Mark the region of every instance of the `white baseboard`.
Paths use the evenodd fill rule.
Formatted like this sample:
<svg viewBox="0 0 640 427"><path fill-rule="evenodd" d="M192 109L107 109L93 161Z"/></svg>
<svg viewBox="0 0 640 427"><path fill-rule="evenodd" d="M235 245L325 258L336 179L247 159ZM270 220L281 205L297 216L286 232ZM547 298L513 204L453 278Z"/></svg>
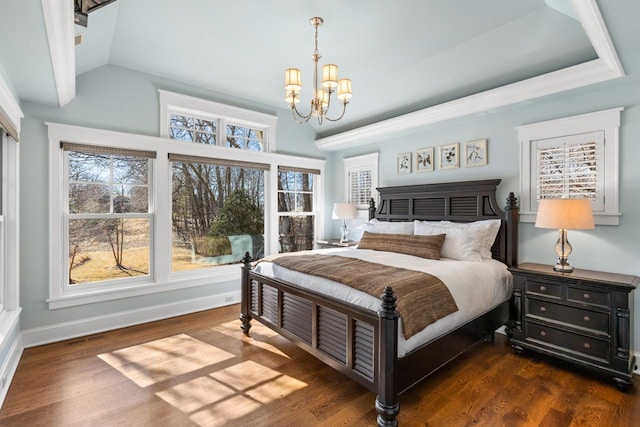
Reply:
<svg viewBox="0 0 640 427"><path fill-rule="evenodd" d="M11 344L5 360L0 369L0 409L2 406L15 373L24 348L21 339L21 333L15 334L15 338Z"/></svg>
<svg viewBox="0 0 640 427"><path fill-rule="evenodd" d="M22 330L22 342L25 348L56 342L106 331L135 325L182 315L238 303L240 299L240 290L232 292L172 303L115 313L35 328Z"/></svg>

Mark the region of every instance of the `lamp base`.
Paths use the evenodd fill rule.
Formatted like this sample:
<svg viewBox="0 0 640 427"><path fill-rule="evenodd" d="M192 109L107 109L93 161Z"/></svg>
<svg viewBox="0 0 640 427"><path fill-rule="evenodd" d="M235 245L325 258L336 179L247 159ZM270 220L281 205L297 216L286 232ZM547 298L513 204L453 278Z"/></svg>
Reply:
<svg viewBox="0 0 640 427"><path fill-rule="evenodd" d="M341 236L340 243L346 245L348 242L348 228L346 222L346 220L347 219L343 220L343 224L341 228Z"/></svg>
<svg viewBox="0 0 640 427"><path fill-rule="evenodd" d="M565 260L559 258L554 267L553 266L554 271L558 272L567 273L571 273L574 271L574 267L569 264L567 259L563 259Z"/></svg>

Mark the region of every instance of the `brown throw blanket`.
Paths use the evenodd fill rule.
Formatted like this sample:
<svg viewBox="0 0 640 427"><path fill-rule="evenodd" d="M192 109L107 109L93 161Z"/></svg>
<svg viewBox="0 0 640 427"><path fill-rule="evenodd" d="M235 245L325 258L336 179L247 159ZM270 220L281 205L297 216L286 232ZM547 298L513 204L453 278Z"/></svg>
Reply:
<svg viewBox="0 0 640 427"><path fill-rule="evenodd" d="M344 284L374 296L380 298L386 286L391 286L397 298L397 310L402 317L404 336L408 338L419 332L432 323L458 310L456 303L447 288L440 279L428 273L384 265L342 256L317 254L300 254L298 255L280 255L266 260L288 269L324 278Z"/></svg>

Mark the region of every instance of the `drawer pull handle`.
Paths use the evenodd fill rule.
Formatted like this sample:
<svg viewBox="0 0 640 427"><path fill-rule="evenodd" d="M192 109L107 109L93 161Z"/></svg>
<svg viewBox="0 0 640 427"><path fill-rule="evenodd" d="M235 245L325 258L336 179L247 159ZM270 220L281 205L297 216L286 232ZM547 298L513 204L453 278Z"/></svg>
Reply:
<svg viewBox="0 0 640 427"><path fill-rule="evenodd" d="M583 316L584 321L589 322L591 320L590 317L585 315L584 318Z"/></svg>
<svg viewBox="0 0 640 427"><path fill-rule="evenodd" d="M583 345L585 349L590 349L591 347L592 346L588 343L584 343L584 345Z"/></svg>
<svg viewBox="0 0 640 427"><path fill-rule="evenodd" d="M540 286L540 291L545 291L547 290L546 286Z"/></svg>
<svg viewBox="0 0 640 427"><path fill-rule="evenodd" d="M547 307L541 306L540 309L541 312L546 312L547 309L545 308Z"/></svg>
<svg viewBox="0 0 640 427"><path fill-rule="evenodd" d="M545 331L541 331L540 334L542 336L546 336L547 333Z"/></svg>
<svg viewBox="0 0 640 427"><path fill-rule="evenodd" d="M591 297L592 296L588 293L586 293L583 295L584 299L590 299Z"/></svg>

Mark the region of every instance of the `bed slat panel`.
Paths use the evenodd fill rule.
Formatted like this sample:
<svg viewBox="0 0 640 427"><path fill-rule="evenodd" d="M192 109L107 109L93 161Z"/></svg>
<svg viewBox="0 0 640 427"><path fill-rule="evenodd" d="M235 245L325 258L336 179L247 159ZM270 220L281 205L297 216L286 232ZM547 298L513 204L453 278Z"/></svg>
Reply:
<svg viewBox="0 0 640 427"><path fill-rule="evenodd" d="M272 323L277 325L278 319L278 291L274 288L265 284L262 284L262 317Z"/></svg>
<svg viewBox="0 0 640 427"><path fill-rule="evenodd" d="M347 317L343 314L322 306L318 306L318 343L317 348L336 360L344 364L346 363L347 343L347 332L346 328L347 324Z"/></svg>
<svg viewBox="0 0 640 427"><path fill-rule="evenodd" d="M292 333L311 346L312 340L312 304L308 301L285 292L283 298L283 309L282 328Z"/></svg>
<svg viewBox="0 0 640 427"><path fill-rule="evenodd" d="M371 381L373 381L375 369L374 362L374 350L373 346L374 340L374 329L372 325L356 320L355 323L354 358L354 370L361 374Z"/></svg>

